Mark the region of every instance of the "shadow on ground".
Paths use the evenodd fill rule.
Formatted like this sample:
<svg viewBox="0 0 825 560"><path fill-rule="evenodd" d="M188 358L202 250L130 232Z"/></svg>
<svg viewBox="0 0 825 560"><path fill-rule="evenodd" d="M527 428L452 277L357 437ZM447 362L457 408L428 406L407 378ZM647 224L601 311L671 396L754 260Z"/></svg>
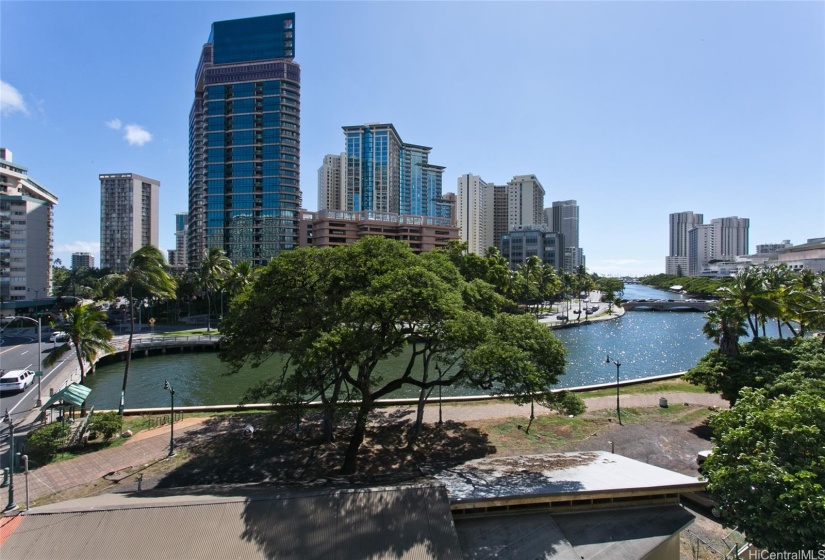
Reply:
<svg viewBox="0 0 825 560"><path fill-rule="evenodd" d="M322 440L320 418L314 417L303 421L299 432L295 433L294 426L275 425L273 415L263 414L215 417L176 439L177 445L188 449L189 457L187 461L164 476L157 483L157 488L170 488L183 486L269 482L334 482L339 476L350 434L350 422L343 421L332 444ZM462 423L446 422L441 426L425 424L416 444L412 449L407 447L407 434L413 422L377 411L372 417L365 440L359 452L358 473L347 481L370 484L414 479L423 476L418 467L422 463L459 463L493 454L497 451L485 434ZM255 427L254 436L246 440L242 434L247 423Z"/></svg>

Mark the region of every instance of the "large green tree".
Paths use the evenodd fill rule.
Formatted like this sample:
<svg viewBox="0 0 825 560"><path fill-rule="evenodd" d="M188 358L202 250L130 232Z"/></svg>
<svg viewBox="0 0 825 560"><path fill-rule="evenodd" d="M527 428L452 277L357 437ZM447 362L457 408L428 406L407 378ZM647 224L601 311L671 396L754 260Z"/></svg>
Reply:
<svg viewBox="0 0 825 560"><path fill-rule="evenodd" d="M725 524L745 533L748 540L758 547L773 552L809 550L822 550L825 545L825 430L825 399L822 392L803 389L796 392L769 397L766 390L745 389L735 407L714 417L710 424L715 436L714 452L703 465L703 472L708 478L708 490L718 504L718 512Z"/></svg>
<svg viewBox="0 0 825 560"><path fill-rule="evenodd" d="M129 317L130 328L119 409L120 414L123 415L125 404L125 395L131 358L134 333L134 315L136 298L150 297L171 298L175 297L176 282L169 272L162 252L157 248L151 245L146 245L132 254L129 259L128 266L124 272L107 275L101 281L101 292L110 296L124 290L129 303L130 309Z"/></svg>
<svg viewBox="0 0 825 560"><path fill-rule="evenodd" d="M63 328L69 337L70 343L55 347L46 357L43 361L44 366L52 366L73 349L78 363L81 379L80 383L85 385L86 379L86 363L92 368L100 354L115 351L110 342L114 334L105 325L107 317L106 313L90 304L80 304L70 309L65 314L66 324ZM85 400L81 406L81 415L85 416L86 406Z"/></svg>
<svg viewBox="0 0 825 560"><path fill-rule="evenodd" d="M406 244L379 237L369 237L351 246L320 249L308 248L282 253L267 265L251 287L234 300L222 330L225 337L219 356L237 368L245 364L258 365L275 353L285 353L287 365L278 377L257 387L257 395L297 405L316 397L324 404L325 431L336 421L339 395L345 393L356 400L350 438L341 469L345 473L356 472L358 452L366 434L368 415L379 399L408 384L419 388L422 403L434 387L474 381L462 358L465 353L494 336L491 319L485 319L468 296L467 283L448 257L413 254ZM410 348L408 366L391 379L383 379L375 372L379 362ZM505 373L516 376L529 374L529 370L511 369ZM511 382L519 390L532 384Z"/></svg>

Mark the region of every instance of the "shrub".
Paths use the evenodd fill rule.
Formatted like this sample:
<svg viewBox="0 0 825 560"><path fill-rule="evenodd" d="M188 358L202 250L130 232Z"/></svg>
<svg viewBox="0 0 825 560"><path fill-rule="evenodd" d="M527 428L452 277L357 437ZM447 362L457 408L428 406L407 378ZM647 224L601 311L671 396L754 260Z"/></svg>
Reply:
<svg viewBox="0 0 825 560"><path fill-rule="evenodd" d="M116 412L105 412L107 413L94 414L89 422L88 431L95 432L101 434L104 440L109 440L115 435L121 433L122 429L122 417Z"/></svg>
<svg viewBox="0 0 825 560"><path fill-rule="evenodd" d="M562 414L570 416L571 415L575 416L584 413L586 410L586 406L583 400L578 394L567 391L560 391L549 404L550 408L557 411Z"/></svg>
<svg viewBox="0 0 825 560"><path fill-rule="evenodd" d="M59 449L63 447L71 433L71 427L60 422L54 422L31 432L28 436L26 442L26 447L29 454L41 463L46 463L56 455Z"/></svg>

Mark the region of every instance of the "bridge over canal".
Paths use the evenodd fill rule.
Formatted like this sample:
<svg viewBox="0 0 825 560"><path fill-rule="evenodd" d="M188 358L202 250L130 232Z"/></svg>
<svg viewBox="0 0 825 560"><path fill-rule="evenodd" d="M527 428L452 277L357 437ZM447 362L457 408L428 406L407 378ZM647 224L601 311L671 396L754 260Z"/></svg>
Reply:
<svg viewBox="0 0 825 560"><path fill-rule="evenodd" d="M655 300L630 300L622 303L622 307L627 311L640 310L671 311L688 311L707 312L715 307L717 301L709 300L675 300L671 301Z"/></svg>

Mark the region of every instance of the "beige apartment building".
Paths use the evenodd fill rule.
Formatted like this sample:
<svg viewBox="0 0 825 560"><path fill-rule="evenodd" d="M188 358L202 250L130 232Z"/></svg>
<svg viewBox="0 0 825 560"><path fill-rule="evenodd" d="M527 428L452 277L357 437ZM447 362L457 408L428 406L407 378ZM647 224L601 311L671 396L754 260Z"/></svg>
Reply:
<svg viewBox="0 0 825 560"><path fill-rule="evenodd" d="M123 272L128 266L128 260L132 253L147 245L159 246L159 226L158 219L160 182L134 173L99 174L101 187L100 244L100 267L111 269L116 272Z"/></svg>

